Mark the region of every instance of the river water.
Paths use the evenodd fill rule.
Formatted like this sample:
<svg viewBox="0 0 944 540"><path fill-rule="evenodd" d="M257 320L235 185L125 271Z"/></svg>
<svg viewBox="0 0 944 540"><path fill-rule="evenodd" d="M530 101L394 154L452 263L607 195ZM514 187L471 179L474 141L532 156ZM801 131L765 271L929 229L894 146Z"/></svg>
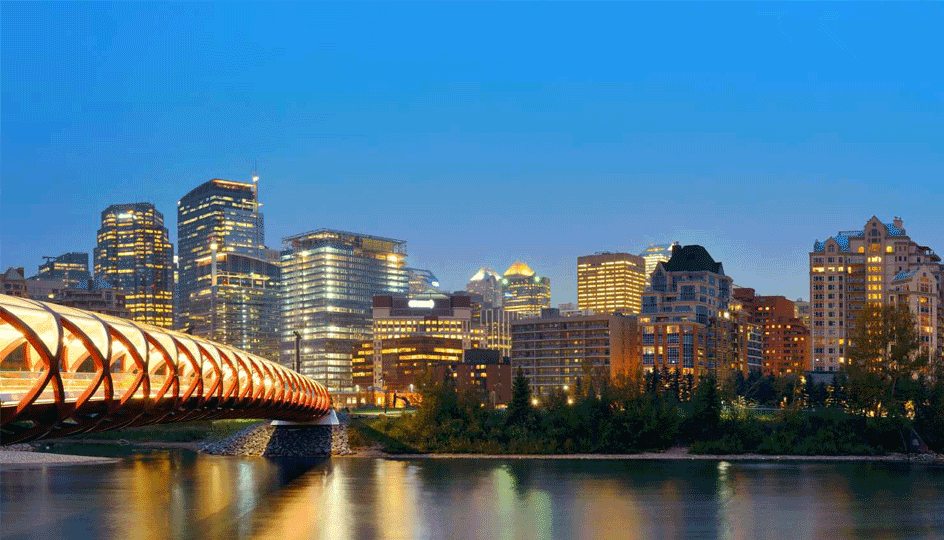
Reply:
<svg viewBox="0 0 944 540"><path fill-rule="evenodd" d="M944 538L944 468L901 464L810 462L627 461L513 459L390 460L369 458L337 458L319 461L272 461L267 459L201 456L177 450L133 454L114 464L0 469L0 536L4 538L273 538L281 540L296 538L515 538Z"/></svg>

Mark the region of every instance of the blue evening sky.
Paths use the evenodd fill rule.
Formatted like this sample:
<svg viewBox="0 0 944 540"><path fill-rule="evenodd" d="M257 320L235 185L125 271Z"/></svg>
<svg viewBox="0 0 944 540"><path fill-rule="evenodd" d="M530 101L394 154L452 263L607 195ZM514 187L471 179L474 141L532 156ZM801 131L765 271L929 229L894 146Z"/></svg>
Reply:
<svg viewBox="0 0 944 540"><path fill-rule="evenodd" d="M410 265L429 268L455 290L483 263L502 271L518 257L551 278L555 302L574 301L576 256L603 250L638 252L650 242L703 243L737 283L771 294L808 297L807 254L815 239L862 225L873 213L888 221L900 214L913 238L944 251L944 6L938 3L872 4L384 3L298 4L2 3L2 175L0 179L0 267L23 265L33 274L43 255L93 248L100 210L113 202L154 201L176 239L176 200L188 190L211 177L246 179L258 160L269 245L278 246L285 235L326 227L406 239Z"/></svg>

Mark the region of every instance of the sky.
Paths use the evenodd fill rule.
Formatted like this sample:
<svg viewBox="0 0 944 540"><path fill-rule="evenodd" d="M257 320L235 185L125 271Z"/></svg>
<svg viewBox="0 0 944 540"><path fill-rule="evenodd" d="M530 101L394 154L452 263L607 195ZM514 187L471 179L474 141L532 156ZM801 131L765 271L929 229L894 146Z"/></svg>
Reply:
<svg viewBox="0 0 944 540"><path fill-rule="evenodd" d="M864 4L768 3L305 3L2 3L0 64L0 268L23 265L31 275L43 256L93 248L101 210L113 202L155 202L176 242L176 200L210 178L248 179L257 163L268 245L278 248L284 236L320 228L335 228L407 240L410 265L431 269L448 289L461 289L480 265L503 269L519 258L551 279L554 303L576 301L576 256L602 251L639 252L651 242L702 243L739 285L794 298L808 296L808 253L815 239L862 226L873 214L888 222L900 215L914 240L944 251L944 32L944 5L937 3Z"/></svg>

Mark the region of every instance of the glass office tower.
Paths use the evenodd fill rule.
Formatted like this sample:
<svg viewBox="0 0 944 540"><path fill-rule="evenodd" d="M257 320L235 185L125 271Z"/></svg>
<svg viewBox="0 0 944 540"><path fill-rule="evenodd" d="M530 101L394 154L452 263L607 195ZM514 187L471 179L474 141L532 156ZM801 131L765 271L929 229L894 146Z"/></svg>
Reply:
<svg viewBox="0 0 944 540"><path fill-rule="evenodd" d="M356 344L372 338L372 305L374 296L407 294L408 278L405 268L406 246L404 241L341 231L322 229L285 238L285 249L281 255L283 288L282 301L282 363L293 367L295 359L296 332L300 337L299 346L300 371L323 383L332 391L352 389L351 362Z"/></svg>
<svg viewBox="0 0 944 540"><path fill-rule="evenodd" d="M219 179L213 179L189 191L178 203L178 258L179 278L178 325L196 335L231 345L272 360L278 360L279 326L279 287L280 275L277 256L264 246L264 223L258 200L258 176L251 183Z"/></svg>
<svg viewBox="0 0 944 540"><path fill-rule="evenodd" d="M191 302L198 289L206 289L206 283L198 282L198 265L211 257L214 245L218 254L232 253L263 259L264 245L264 225L257 197L257 184L219 179L213 179L195 188L181 198L178 203L178 270L179 274L178 325L183 328L192 324Z"/></svg>

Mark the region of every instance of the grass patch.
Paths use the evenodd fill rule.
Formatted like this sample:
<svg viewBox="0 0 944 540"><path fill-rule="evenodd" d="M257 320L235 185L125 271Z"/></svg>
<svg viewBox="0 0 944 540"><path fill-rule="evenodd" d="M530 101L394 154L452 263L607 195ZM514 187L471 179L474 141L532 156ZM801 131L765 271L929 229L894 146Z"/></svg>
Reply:
<svg viewBox="0 0 944 540"><path fill-rule="evenodd" d="M201 421L153 425L125 428L108 431L75 435L67 438L79 440L83 439L106 440L125 440L133 442L201 442L221 440L251 425L262 422L261 420L225 419L227 420Z"/></svg>

